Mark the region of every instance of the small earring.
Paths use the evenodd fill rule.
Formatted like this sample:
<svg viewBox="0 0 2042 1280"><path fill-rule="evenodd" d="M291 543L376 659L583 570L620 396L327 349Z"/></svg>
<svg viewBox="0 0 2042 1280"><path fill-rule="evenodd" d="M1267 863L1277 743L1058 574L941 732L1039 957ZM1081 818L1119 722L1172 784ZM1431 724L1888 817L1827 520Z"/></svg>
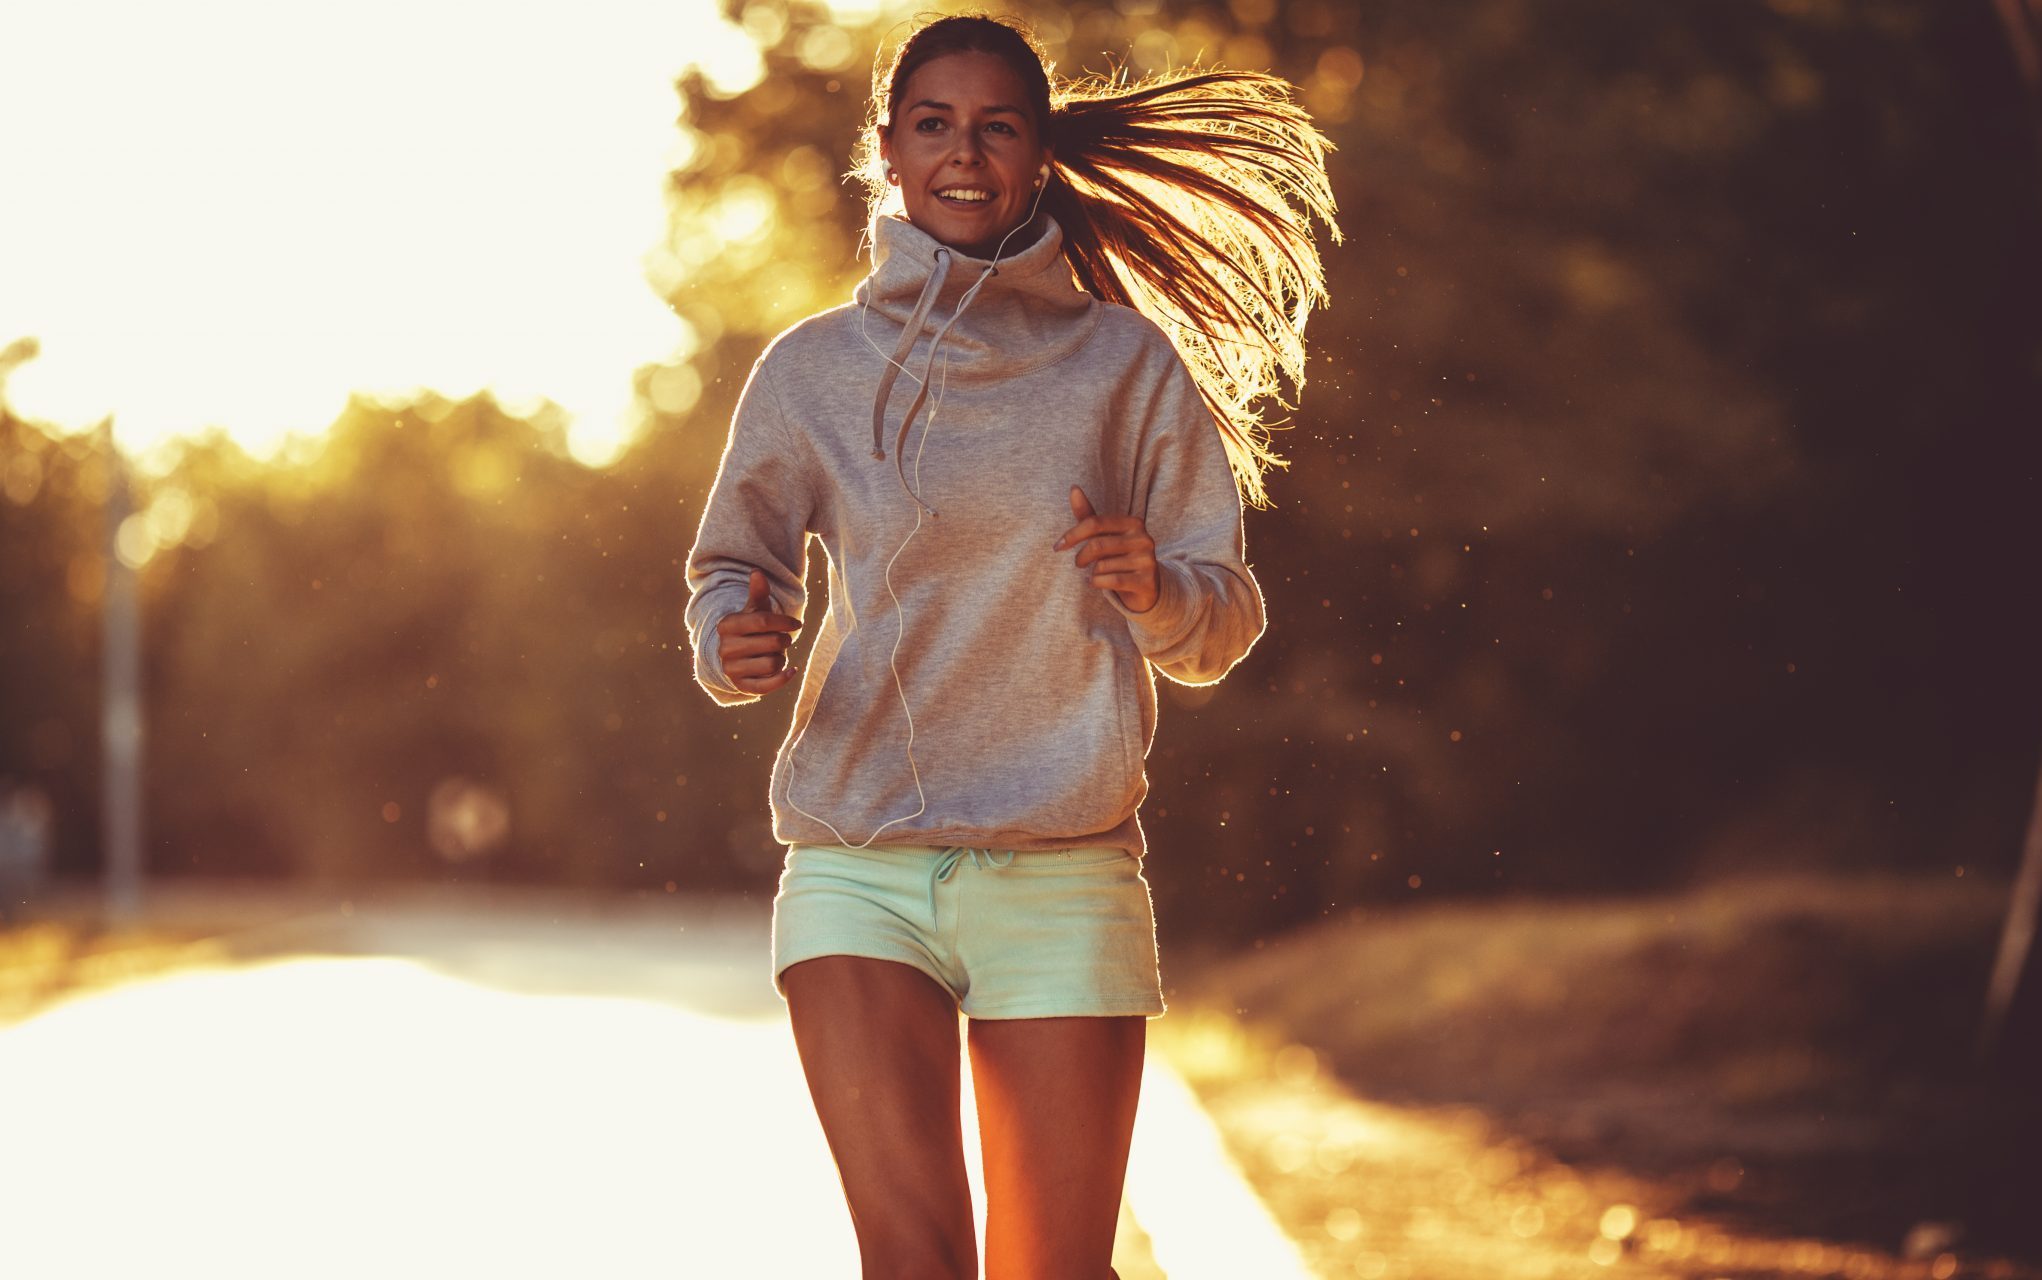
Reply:
<svg viewBox="0 0 2042 1280"><path fill-rule="evenodd" d="M885 170L885 179L890 184L898 184L899 180L897 173L890 167Z"/></svg>

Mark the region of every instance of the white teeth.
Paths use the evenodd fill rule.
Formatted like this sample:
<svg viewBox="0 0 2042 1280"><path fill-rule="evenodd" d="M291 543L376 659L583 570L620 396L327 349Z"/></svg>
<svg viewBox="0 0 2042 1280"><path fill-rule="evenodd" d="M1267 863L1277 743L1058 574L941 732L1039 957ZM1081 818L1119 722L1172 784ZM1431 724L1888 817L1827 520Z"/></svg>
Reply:
<svg viewBox="0 0 2042 1280"><path fill-rule="evenodd" d="M989 193L956 189L947 189L938 191L938 195L960 200L980 202L992 199Z"/></svg>

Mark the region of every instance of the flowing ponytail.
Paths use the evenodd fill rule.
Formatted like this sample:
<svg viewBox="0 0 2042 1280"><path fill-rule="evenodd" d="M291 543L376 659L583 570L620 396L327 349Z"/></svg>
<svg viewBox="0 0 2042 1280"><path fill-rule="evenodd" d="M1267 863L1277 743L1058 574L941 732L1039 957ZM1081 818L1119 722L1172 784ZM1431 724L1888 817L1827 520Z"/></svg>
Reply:
<svg viewBox="0 0 2042 1280"><path fill-rule="evenodd" d="M872 127L864 131L858 175L866 179L874 216L889 191L877 158L876 125L891 124L892 103L914 68L941 54L974 50L1004 57L1031 88L1040 136L1054 152L1054 177L1042 203L1063 229L1065 255L1080 286L1100 299L1139 309L1168 333L1193 374L1222 434L1245 503L1269 507L1263 476L1268 467L1290 465L1273 451L1258 401L1289 408L1278 374L1301 394L1308 374L1303 330L1311 308L1328 302L1323 266L1313 241L1310 217L1324 221L1335 244L1342 240L1323 156L1335 147L1291 99L1293 85L1277 75L1226 69L1180 71L1130 84L1095 76L1050 87L1050 63L1032 37L1019 27L984 14L939 18L913 32L874 86Z"/></svg>

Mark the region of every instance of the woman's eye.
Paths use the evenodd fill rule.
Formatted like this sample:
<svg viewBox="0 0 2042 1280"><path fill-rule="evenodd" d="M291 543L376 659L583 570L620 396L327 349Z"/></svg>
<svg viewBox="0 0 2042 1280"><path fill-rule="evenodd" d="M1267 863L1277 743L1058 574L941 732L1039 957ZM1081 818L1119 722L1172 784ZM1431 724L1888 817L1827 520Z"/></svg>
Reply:
<svg viewBox="0 0 2042 1280"><path fill-rule="evenodd" d="M933 131L929 126L942 127L946 122L940 118L931 116L922 118L916 124L917 131L928 132ZM988 128L997 128L1010 134L1016 133L1013 126L1005 121L994 121L989 123Z"/></svg>

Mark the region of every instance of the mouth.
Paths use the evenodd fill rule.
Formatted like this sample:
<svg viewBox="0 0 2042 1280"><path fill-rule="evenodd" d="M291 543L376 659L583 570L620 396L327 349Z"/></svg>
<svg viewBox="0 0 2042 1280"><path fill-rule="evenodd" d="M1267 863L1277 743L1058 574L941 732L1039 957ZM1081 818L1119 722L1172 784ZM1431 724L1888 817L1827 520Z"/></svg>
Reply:
<svg viewBox="0 0 2042 1280"><path fill-rule="evenodd" d="M959 184L940 189L934 193L937 201L945 207L965 211L980 211L990 208L995 201L994 195L988 188L967 184Z"/></svg>

